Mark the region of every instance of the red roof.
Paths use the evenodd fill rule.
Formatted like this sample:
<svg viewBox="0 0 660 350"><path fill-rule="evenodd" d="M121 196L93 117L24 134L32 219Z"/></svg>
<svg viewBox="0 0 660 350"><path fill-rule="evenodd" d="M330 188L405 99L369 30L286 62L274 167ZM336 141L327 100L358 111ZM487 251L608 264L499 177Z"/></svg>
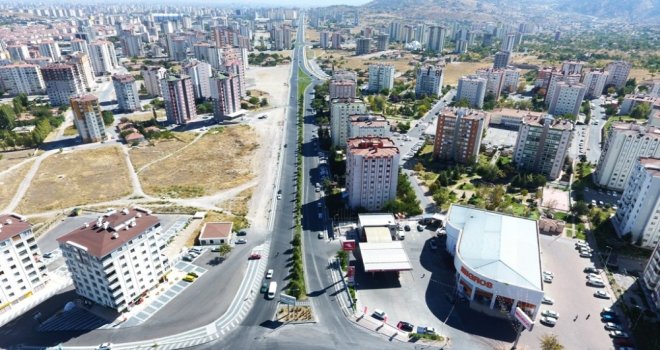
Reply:
<svg viewBox="0 0 660 350"><path fill-rule="evenodd" d="M232 230L233 222L210 222L205 224L200 233L199 239L211 239L226 238L230 237Z"/></svg>
<svg viewBox="0 0 660 350"><path fill-rule="evenodd" d="M0 241L3 241L12 237L13 237L30 228L31 225L26 221L24 221L24 218L16 214L2 214L0 217Z"/></svg>

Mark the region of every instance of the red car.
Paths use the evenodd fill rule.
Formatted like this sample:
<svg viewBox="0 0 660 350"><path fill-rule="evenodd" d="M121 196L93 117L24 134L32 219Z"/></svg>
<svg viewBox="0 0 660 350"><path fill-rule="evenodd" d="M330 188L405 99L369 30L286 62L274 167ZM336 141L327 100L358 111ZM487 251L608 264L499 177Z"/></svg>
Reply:
<svg viewBox="0 0 660 350"><path fill-rule="evenodd" d="M251 253L251 254L248 259L250 260L254 260L261 259L261 254L257 253Z"/></svg>

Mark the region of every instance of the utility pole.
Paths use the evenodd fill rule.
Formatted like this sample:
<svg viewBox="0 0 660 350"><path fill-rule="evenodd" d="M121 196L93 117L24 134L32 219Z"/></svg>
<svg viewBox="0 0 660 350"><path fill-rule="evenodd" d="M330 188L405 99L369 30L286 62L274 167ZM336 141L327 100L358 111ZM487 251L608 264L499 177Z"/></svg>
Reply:
<svg viewBox="0 0 660 350"><path fill-rule="evenodd" d="M523 328L522 324L517 327L517 333L516 338L512 346L511 350L513 350L517 349L517 345L519 341Z"/></svg>

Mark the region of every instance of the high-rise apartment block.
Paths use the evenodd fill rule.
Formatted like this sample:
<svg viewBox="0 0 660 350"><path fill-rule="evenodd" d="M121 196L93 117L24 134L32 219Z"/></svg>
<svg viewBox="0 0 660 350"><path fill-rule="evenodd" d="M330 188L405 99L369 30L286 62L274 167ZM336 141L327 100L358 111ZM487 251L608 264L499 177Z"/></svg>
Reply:
<svg viewBox="0 0 660 350"><path fill-rule="evenodd" d="M500 50L506 52L513 52L515 46L516 40L516 35L513 33L508 33L510 34L506 34L502 41Z"/></svg>
<svg viewBox="0 0 660 350"><path fill-rule="evenodd" d="M493 68L496 69L504 68L508 66L510 62L511 54L510 52L500 51L495 54Z"/></svg>
<svg viewBox="0 0 660 350"><path fill-rule="evenodd" d="M372 92L379 92L385 89L391 90L393 87L395 70L394 66L385 64L373 64L375 65L370 65L368 70L369 74L368 81L368 90Z"/></svg>
<svg viewBox="0 0 660 350"><path fill-rule="evenodd" d="M328 31L321 31L320 34L320 39L319 44L320 48L325 49L331 48L330 47L331 42L330 39L330 32Z"/></svg>
<svg viewBox="0 0 660 350"><path fill-rule="evenodd" d="M61 53L59 45L56 41L52 40L44 40L37 45L40 55L44 57L50 57L54 61L58 61L61 57Z"/></svg>
<svg viewBox="0 0 660 350"><path fill-rule="evenodd" d="M657 244L645 268L641 278L642 282L641 284L646 290L648 296L647 301L653 304L656 309L660 309L660 244Z"/></svg>
<svg viewBox="0 0 660 350"><path fill-rule="evenodd" d="M660 243L660 221L658 217L660 213L660 158L639 157L636 161L624 188L623 194L620 201L620 205L612 219L612 223L619 236L631 235L632 242L639 243L642 247L652 249Z"/></svg>
<svg viewBox="0 0 660 350"><path fill-rule="evenodd" d="M0 301L0 313L8 306L15 304L28 297L42 288L47 280L46 267L40 260L41 253L39 249L30 224L25 217L15 214L0 214L0 249L3 253L0 259Z"/></svg>
<svg viewBox="0 0 660 350"><path fill-rule="evenodd" d="M86 89L90 89L97 85L94 78L94 74L89 56L89 55L83 52L73 52L66 56L67 58L67 63L74 65L76 69L78 74L81 76L83 84Z"/></svg>
<svg viewBox="0 0 660 350"><path fill-rule="evenodd" d="M84 143L103 142L107 137L104 123L98 99L96 96L90 94L73 97L70 102L72 108L74 119L74 123L79 134L79 135Z"/></svg>
<svg viewBox="0 0 660 350"><path fill-rule="evenodd" d="M584 65L584 62L578 61L563 61L561 70L565 76L566 75L580 74L582 73L582 69Z"/></svg>
<svg viewBox="0 0 660 350"><path fill-rule="evenodd" d="M444 48L447 29L442 26L430 26L429 29L428 35L427 50L432 52L441 54Z"/></svg>
<svg viewBox="0 0 660 350"><path fill-rule="evenodd" d="M329 96L330 100L341 98L350 98L352 99L356 97L357 84L354 80L344 79L336 79L332 78L329 83Z"/></svg>
<svg viewBox="0 0 660 350"><path fill-rule="evenodd" d="M113 43L105 40L98 40L89 44L88 47L90 52L89 54L93 69L96 76L112 73L118 65L116 54Z"/></svg>
<svg viewBox="0 0 660 350"><path fill-rule="evenodd" d="M161 232L160 220L146 209L125 209L118 212L113 210L57 239L75 286L76 293L96 303L119 311L123 311L146 292L152 289L158 284L159 280L169 269L169 262L161 252L157 236Z"/></svg>
<svg viewBox="0 0 660 350"><path fill-rule="evenodd" d="M193 85L194 93L196 99L209 98L211 97L211 89L210 78L212 74L212 68L210 64L196 59L189 59L183 62L183 72L190 77Z"/></svg>
<svg viewBox="0 0 660 350"><path fill-rule="evenodd" d="M560 175L570 144L574 126L572 122L567 120L556 119L550 115L540 116L526 115L523 119L519 130L514 152L514 160L518 169L542 174L552 180L557 179Z"/></svg>
<svg viewBox="0 0 660 350"><path fill-rule="evenodd" d="M160 82L165 76L167 72L165 68L158 66L148 66L140 72L144 81L145 90L146 88L148 95L153 96L162 96L162 92Z"/></svg>
<svg viewBox="0 0 660 350"><path fill-rule="evenodd" d="M600 97L602 94L606 85L610 73L602 70L592 70L586 74L583 81L586 89L585 98L589 98L591 99Z"/></svg>
<svg viewBox="0 0 660 350"><path fill-rule="evenodd" d="M388 49L389 45L389 38L388 34L384 33L383 33L376 35L375 39L376 41L376 51L385 51Z"/></svg>
<svg viewBox="0 0 660 350"><path fill-rule="evenodd" d="M45 85L39 65L18 63L4 66L0 66L0 84L9 95L16 95L20 93L24 93L28 95L43 94L45 90Z"/></svg>
<svg viewBox="0 0 660 350"><path fill-rule="evenodd" d="M54 63L46 66L41 69L44 82L46 86L46 91L49 97L49 101L52 106L68 105L70 98L84 93L85 91L82 77L76 68L74 64Z"/></svg>
<svg viewBox="0 0 660 350"><path fill-rule="evenodd" d="M210 79L211 85L211 96L213 101L214 117L216 120L221 121L228 117L234 116L232 115L241 109L240 102L239 81L237 76L234 74L227 74L217 73Z"/></svg>
<svg viewBox="0 0 660 350"><path fill-rule="evenodd" d="M87 41L83 39L76 38L71 40L71 51L74 52L83 52L89 55L89 50Z"/></svg>
<svg viewBox="0 0 660 350"><path fill-rule="evenodd" d="M349 138L379 137L390 137L390 124L383 115L367 114L362 114L360 115L354 115L350 116L349 133Z"/></svg>
<svg viewBox="0 0 660 350"><path fill-rule="evenodd" d="M603 149L594 176L594 182L599 186L618 191L623 190L637 159L641 157L647 157L660 158L660 129L649 126L643 126L631 123L614 122L611 127L608 136L604 142Z"/></svg>
<svg viewBox="0 0 660 350"><path fill-rule="evenodd" d="M357 39L356 40L356 55L364 55L370 53L372 39L370 38L359 38Z"/></svg>
<svg viewBox="0 0 660 350"><path fill-rule="evenodd" d="M245 67L243 63L243 60L237 49L227 46L223 48L223 54L221 71L227 74L232 74L236 75L239 81L239 92L241 97L244 98L247 96L246 84L245 79Z"/></svg>
<svg viewBox="0 0 660 350"><path fill-rule="evenodd" d="M366 105L361 99L348 98L344 99L335 99L330 101L330 115L331 131L332 145L339 148L342 148L346 146L346 142L349 137L349 128L350 116L355 115L364 114L368 111Z"/></svg>
<svg viewBox="0 0 660 350"><path fill-rule="evenodd" d="M112 80L117 99L118 107L119 110L128 112L141 111L142 109L139 98L137 85L134 77L130 74L116 74L112 76Z"/></svg>
<svg viewBox="0 0 660 350"><path fill-rule="evenodd" d="M333 32L331 37L332 49L336 50L340 50L341 49L341 45L342 39L341 33L337 32Z"/></svg>
<svg viewBox="0 0 660 350"><path fill-rule="evenodd" d="M145 53L144 50L144 46L142 38L142 34L137 34L129 31L125 31L120 37L123 53L125 57L144 57Z"/></svg>
<svg viewBox="0 0 660 350"><path fill-rule="evenodd" d="M566 82L558 82L553 92L553 95L548 97L550 102L548 112L555 115L559 116L567 114L578 115L586 90L585 85L580 83L573 84Z"/></svg>
<svg viewBox="0 0 660 350"><path fill-rule="evenodd" d="M465 98L473 108L482 108L484 99L486 94L487 85L488 81L485 79L475 75L465 76L459 79L457 91L455 98L456 101L460 101Z"/></svg>
<svg viewBox="0 0 660 350"><path fill-rule="evenodd" d="M438 64L436 65L425 65L417 68L415 90L415 94L419 97L423 95L437 97L441 96L444 76L444 66Z"/></svg>
<svg viewBox="0 0 660 350"><path fill-rule="evenodd" d="M617 89L623 87L627 81L630 71L632 67L632 64L626 61L615 61L610 63L606 66L605 71L609 73L607 84L614 85Z"/></svg>
<svg viewBox="0 0 660 350"><path fill-rule="evenodd" d="M168 74L160 81L162 93L166 111L168 123L173 124L184 124L196 118L196 109L194 91L192 82L189 76L182 74Z"/></svg>
<svg viewBox="0 0 660 350"><path fill-rule="evenodd" d="M464 108L445 108L440 113L437 120L436 135L434 140L433 159L454 161L460 163L473 163L477 161L483 133L484 130L488 124L488 115L484 112L471 110Z"/></svg>
<svg viewBox="0 0 660 350"><path fill-rule="evenodd" d="M17 44L19 45L11 45L7 46L7 50L9 53L11 61L25 61L25 60L30 58L30 55L29 50L27 45Z"/></svg>
<svg viewBox="0 0 660 350"><path fill-rule="evenodd" d="M346 186L348 194L348 205L352 208L364 208L369 211L381 210L385 204L396 197L400 156L398 148L390 138L354 138L347 141Z"/></svg>

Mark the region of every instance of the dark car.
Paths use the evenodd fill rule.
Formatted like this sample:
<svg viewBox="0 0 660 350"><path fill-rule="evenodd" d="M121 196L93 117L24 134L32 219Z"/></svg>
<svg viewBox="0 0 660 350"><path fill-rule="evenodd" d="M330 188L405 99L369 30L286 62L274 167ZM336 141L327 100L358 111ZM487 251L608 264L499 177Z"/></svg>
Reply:
<svg viewBox="0 0 660 350"><path fill-rule="evenodd" d="M585 273L590 273L599 274L601 272L600 270L593 267L584 267L586 268L582 271Z"/></svg>
<svg viewBox="0 0 660 350"><path fill-rule="evenodd" d="M601 315L601 321L606 323L609 322L616 322L618 321L618 317L616 315L610 314L603 314L605 315Z"/></svg>
<svg viewBox="0 0 660 350"><path fill-rule="evenodd" d="M414 328L414 327L411 323L403 321L401 321L397 324L397 328L404 331L408 332L412 332Z"/></svg>
<svg viewBox="0 0 660 350"><path fill-rule="evenodd" d="M424 227L421 225L417 225L417 231L422 232L424 231Z"/></svg>
<svg viewBox="0 0 660 350"><path fill-rule="evenodd" d="M246 236L247 234L247 232L243 230L242 230L238 232L237 235L238 236Z"/></svg>
<svg viewBox="0 0 660 350"><path fill-rule="evenodd" d="M409 225L405 225L404 228L405 231L410 231L411 229Z"/></svg>
<svg viewBox="0 0 660 350"><path fill-rule="evenodd" d="M269 283L268 281L264 281L260 289L261 294L262 293L266 293L269 287Z"/></svg>

